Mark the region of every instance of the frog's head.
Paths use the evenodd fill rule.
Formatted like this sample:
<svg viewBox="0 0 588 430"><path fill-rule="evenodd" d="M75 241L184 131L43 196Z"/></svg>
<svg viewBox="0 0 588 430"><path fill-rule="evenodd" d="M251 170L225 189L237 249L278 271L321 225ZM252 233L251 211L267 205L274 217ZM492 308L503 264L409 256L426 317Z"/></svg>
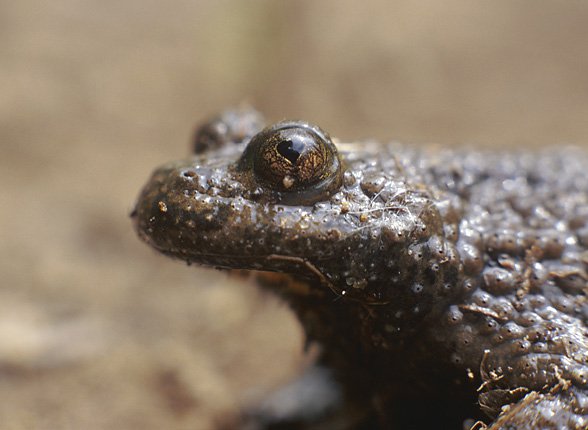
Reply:
<svg viewBox="0 0 588 430"><path fill-rule="evenodd" d="M434 285L437 292L451 284L457 275L458 259L452 242L444 239L444 218L440 213L439 204L423 184L408 180L404 168L392 152L384 153L348 144L346 150L340 152L327 133L306 122L285 121L275 124L240 142L224 141L206 145L207 149L193 158L165 165L156 170L139 197L133 216L140 236L151 245L165 254L191 262L222 268L234 268L284 272L320 281L338 294L368 303L387 303L399 300L401 305L421 304L428 285Z"/></svg>

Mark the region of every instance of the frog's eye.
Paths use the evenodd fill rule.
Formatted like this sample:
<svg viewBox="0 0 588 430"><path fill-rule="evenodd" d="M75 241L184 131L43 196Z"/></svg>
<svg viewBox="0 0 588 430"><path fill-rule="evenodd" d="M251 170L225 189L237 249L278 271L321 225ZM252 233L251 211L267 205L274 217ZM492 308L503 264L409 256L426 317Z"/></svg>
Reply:
<svg viewBox="0 0 588 430"><path fill-rule="evenodd" d="M201 154L211 150L216 150L230 143L238 144L246 140L248 140L263 128L265 122L263 116L257 111L251 107L244 105L234 109L230 109L202 124L197 129L193 139L193 150L195 154Z"/></svg>
<svg viewBox="0 0 588 430"><path fill-rule="evenodd" d="M336 148L327 134L317 127L301 122L283 122L267 128L253 137L239 162L239 167L252 169L254 174L258 181L274 190L284 192L297 192L304 190L325 191L341 185L341 165Z"/></svg>

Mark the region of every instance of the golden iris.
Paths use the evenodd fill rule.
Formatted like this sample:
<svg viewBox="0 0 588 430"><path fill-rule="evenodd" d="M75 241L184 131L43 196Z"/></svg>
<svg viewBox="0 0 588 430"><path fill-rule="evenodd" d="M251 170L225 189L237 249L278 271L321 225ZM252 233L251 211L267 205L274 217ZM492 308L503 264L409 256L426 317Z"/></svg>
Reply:
<svg viewBox="0 0 588 430"><path fill-rule="evenodd" d="M335 146L327 134L319 128L303 122L281 122L266 129L254 136L244 152L238 165L242 169L251 168L259 182L277 191L286 192L292 192L314 188L328 188L339 187L341 183L341 163Z"/></svg>

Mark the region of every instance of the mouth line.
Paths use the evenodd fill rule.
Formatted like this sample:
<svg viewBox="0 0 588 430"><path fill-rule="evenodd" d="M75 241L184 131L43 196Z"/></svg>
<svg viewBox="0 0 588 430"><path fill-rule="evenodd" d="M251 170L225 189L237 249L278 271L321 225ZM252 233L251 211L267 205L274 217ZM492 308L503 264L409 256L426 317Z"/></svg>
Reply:
<svg viewBox="0 0 588 430"><path fill-rule="evenodd" d="M229 266L220 264L216 266L215 265L203 264L203 266L215 267L227 270L242 270L266 272L277 273L281 274L307 277L316 279L321 285L327 288L336 296L335 300L345 297L350 300L355 301L365 306L382 306L390 303L390 300L380 300L376 299L368 300L360 300L348 294L350 290L340 289L332 282L327 277L314 263L307 258L277 254L277 253L252 256L247 256L231 254L203 253L191 254L195 256L212 257L218 257L237 261L258 260L269 263L268 265L260 267L241 267ZM291 266L297 266L300 270L286 271L277 267L272 267L271 262L280 262L288 264ZM180 256L174 255L186 260L191 265L194 261L190 260L187 255ZM323 257L322 260L327 259Z"/></svg>
<svg viewBox="0 0 588 430"><path fill-rule="evenodd" d="M192 252L188 253L183 253L177 257L188 259L194 262L196 260L189 257L204 257L217 258L221 260L250 261L283 261L303 263L307 263L311 261L327 261L334 257L330 256L317 256L311 255L307 257L300 257L276 253L277 252L271 253L250 255L219 253L205 252ZM166 249L160 248L164 253L172 254L172 252Z"/></svg>

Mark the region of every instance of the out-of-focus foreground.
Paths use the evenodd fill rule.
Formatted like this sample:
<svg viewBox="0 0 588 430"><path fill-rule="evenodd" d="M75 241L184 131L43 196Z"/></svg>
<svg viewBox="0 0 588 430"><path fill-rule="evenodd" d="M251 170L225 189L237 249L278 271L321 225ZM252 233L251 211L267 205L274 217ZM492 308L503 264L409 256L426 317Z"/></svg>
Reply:
<svg viewBox="0 0 588 430"><path fill-rule="evenodd" d="M311 120L344 140L371 137L419 142L506 146L588 143L588 2L540 2L536 0L466 1L294 1L132 0L110 1L64 0L0 1L0 182L2 186L0 213L0 417L1 429L210 429L293 374L302 362L300 329L284 305L243 280L169 261L155 254L135 238L128 216L134 198L156 164L185 156L195 121L242 101L252 102L273 120L289 117Z"/></svg>

